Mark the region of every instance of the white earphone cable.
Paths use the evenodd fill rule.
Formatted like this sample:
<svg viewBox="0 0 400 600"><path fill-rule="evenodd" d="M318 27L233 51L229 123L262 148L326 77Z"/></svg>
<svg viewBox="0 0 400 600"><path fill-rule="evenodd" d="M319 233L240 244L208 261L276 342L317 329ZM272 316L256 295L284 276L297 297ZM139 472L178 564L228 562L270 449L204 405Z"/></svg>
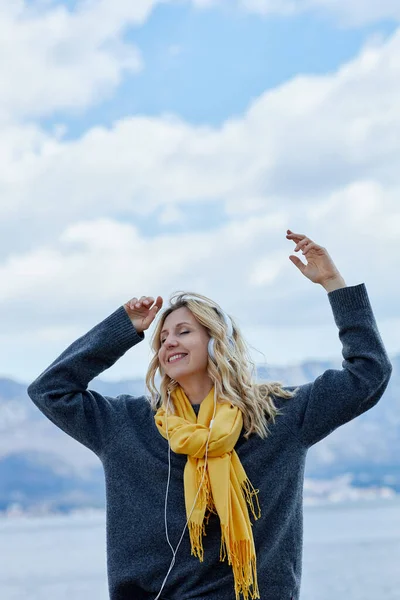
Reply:
<svg viewBox="0 0 400 600"><path fill-rule="evenodd" d="M168 418L168 413L170 398L170 393L168 389L168 399L166 413L166 427L168 443L168 463L169 467L165 503L164 517L165 523L165 528L167 541L173 553L173 557L167 573L163 581L162 586L158 594L154 600L158 600L168 577L175 563L176 554L181 543L189 521L196 504L205 476L207 464L208 446L212 428L216 412L216 389L214 386L214 409L213 416L210 422L208 436L206 444L205 459L202 478L191 510L180 538L176 549L174 550L169 540L167 522L167 508L168 494L170 479L171 468L170 453L171 450L169 441Z"/></svg>

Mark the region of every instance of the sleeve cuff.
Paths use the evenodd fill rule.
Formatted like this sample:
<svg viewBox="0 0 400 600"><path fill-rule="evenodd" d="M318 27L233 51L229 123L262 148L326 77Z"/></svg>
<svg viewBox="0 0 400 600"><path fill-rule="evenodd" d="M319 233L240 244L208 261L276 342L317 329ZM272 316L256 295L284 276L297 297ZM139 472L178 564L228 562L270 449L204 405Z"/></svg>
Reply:
<svg viewBox="0 0 400 600"><path fill-rule="evenodd" d="M140 333L137 332L123 306L121 306L103 321L103 325L112 332L114 340L118 340L118 345L124 349L128 349L141 341L145 338L144 332Z"/></svg>
<svg viewBox="0 0 400 600"><path fill-rule="evenodd" d="M364 283L353 286L349 286L328 292L328 298L332 308L335 312L339 309L342 311L347 311L363 309L372 310L366 287Z"/></svg>

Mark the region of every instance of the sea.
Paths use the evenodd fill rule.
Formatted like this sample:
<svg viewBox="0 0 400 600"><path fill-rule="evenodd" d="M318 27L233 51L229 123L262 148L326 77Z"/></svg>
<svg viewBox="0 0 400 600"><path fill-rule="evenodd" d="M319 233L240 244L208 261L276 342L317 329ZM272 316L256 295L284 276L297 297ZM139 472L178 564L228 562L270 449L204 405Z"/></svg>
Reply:
<svg viewBox="0 0 400 600"><path fill-rule="evenodd" d="M304 507L304 534L303 571L301 600L400 600L400 497L389 499ZM105 514L98 511L94 512L34 517L19 516L0 519L0 600L108 600L106 571L105 534Z"/></svg>

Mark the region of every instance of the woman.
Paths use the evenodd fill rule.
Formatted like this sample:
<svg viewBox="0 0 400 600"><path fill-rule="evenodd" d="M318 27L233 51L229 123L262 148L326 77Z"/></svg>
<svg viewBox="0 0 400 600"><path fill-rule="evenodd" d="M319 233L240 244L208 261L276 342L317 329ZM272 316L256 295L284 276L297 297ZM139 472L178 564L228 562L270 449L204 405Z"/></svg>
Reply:
<svg viewBox="0 0 400 600"><path fill-rule="evenodd" d="M27 389L38 409L63 430L96 453L104 466L107 503L107 568L111 600L136 600L162 598L166 600L225 600L257 598L264 600L299 600L302 550L302 487L307 450L335 429L374 406L387 388L392 368L379 333L364 283L348 288L326 250L305 236L288 230L286 236L307 259L306 265L295 255L289 257L305 277L326 289L343 348L343 370L328 369L314 381L298 387L283 387L278 383L256 384L244 341L237 326L214 302L202 296L179 294L172 305L159 317L152 340L154 354L146 379L152 398L122 395L112 399L87 388L90 381L116 362L131 347L141 341L163 304L161 296L133 298L67 348ZM157 373L161 377L159 394L154 383Z"/></svg>

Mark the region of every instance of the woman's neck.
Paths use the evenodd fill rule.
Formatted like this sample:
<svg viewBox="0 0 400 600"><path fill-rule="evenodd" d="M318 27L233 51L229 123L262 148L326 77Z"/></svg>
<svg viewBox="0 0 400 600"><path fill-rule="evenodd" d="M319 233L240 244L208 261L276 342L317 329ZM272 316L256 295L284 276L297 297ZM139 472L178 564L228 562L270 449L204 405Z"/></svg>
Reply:
<svg viewBox="0 0 400 600"><path fill-rule="evenodd" d="M213 387L213 382L208 376L206 379L198 380L192 377L189 381L178 382L188 398L191 404L200 404L208 395Z"/></svg>

